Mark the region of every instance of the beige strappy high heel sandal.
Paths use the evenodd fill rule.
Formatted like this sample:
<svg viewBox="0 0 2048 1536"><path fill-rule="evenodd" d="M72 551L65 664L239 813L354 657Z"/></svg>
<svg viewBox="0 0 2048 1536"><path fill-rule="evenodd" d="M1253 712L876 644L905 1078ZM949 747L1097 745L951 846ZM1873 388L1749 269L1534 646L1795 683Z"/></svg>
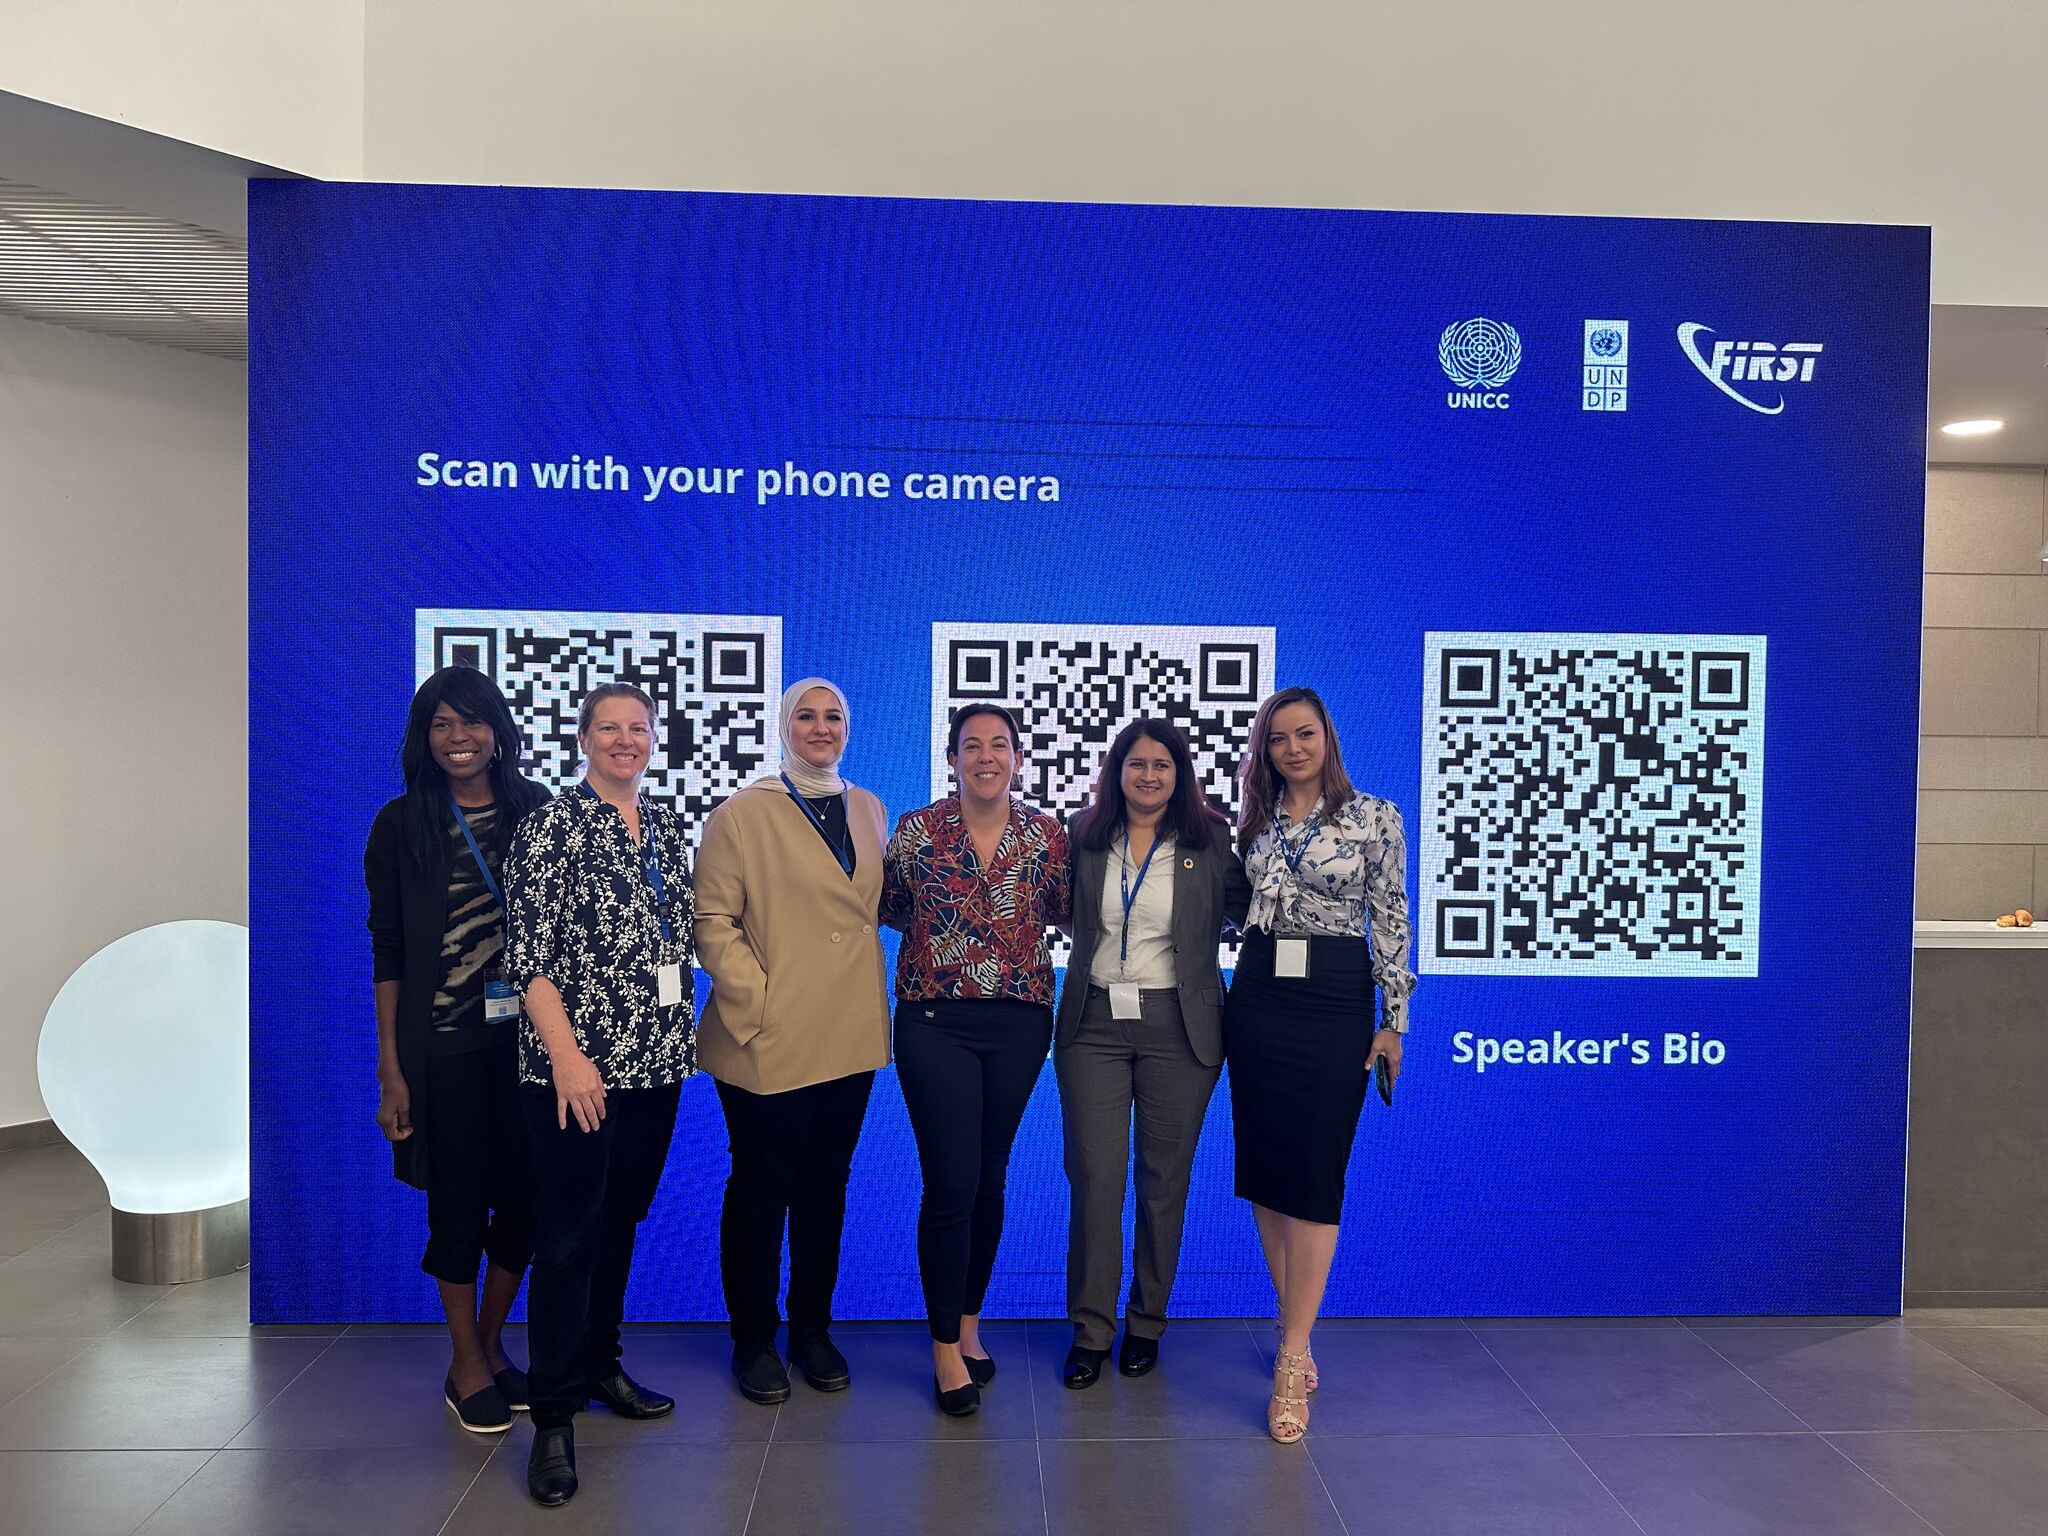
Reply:
<svg viewBox="0 0 2048 1536"><path fill-rule="evenodd" d="M1304 1361L1305 1389L1307 1393L1314 1394L1319 1388L1319 1374L1310 1349L1304 1349L1303 1354ZM1284 1347L1285 1329L1283 1317L1276 1317L1274 1325L1276 1354Z"/></svg>
<svg viewBox="0 0 2048 1536"><path fill-rule="evenodd" d="M1268 1419L1269 1434L1277 1443L1292 1444L1300 1441L1306 1433L1309 1412L1304 1380L1305 1355L1282 1349L1276 1355L1272 1396L1269 1404Z"/></svg>

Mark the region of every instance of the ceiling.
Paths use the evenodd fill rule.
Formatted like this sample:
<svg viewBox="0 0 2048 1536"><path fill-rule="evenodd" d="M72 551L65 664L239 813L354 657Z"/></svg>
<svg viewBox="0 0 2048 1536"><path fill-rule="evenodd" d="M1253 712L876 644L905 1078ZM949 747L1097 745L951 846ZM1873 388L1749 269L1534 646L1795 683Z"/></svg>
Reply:
<svg viewBox="0 0 2048 1536"><path fill-rule="evenodd" d="M2048 308L1972 306L1934 306L1930 331L1929 459L1931 463L2048 465ZM1947 438L1936 429L1946 421L1989 417L2006 421L2004 430L1984 438Z"/></svg>

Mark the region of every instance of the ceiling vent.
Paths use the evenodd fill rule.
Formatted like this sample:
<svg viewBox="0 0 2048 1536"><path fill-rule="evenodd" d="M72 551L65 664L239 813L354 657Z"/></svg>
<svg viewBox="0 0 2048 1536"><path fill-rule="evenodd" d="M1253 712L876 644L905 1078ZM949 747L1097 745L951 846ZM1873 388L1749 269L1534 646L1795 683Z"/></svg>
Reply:
<svg viewBox="0 0 2048 1536"><path fill-rule="evenodd" d="M247 360L247 243L218 232L0 178L0 313L225 359Z"/></svg>

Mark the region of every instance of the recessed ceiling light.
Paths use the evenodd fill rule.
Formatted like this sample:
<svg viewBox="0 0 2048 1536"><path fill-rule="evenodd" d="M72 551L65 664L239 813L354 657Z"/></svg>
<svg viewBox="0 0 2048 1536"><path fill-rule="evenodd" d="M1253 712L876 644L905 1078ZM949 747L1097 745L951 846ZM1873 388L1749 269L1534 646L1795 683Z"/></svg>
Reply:
<svg viewBox="0 0 2048 1536"><path fill-rule="evenodd" d="M1939 428L1944 435L1960 437L1970 437L1987 435L2001 430L2005 424L2001 419L1971 419L1946 423Z"/></svg>

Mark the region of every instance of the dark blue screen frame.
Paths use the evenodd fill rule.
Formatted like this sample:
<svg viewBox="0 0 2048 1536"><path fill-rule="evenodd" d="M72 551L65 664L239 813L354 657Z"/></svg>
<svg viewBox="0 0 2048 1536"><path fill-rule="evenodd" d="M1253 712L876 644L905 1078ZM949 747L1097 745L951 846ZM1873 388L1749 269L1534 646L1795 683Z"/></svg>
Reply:
<svg viewBox="0 0 2048 1536"><path fill-rule="evenodd" d="M251 185L250 596L254 1320L431 1319L421 1196L396 1183L375 1123L375 1044L360 856L372 814L399 788L394 755L417 672L417 613L437 608L779 617L782 678L828 674L853 701L848 773L898 814L930 800L933 624L1271 627L1278 683L1311 683L1329 701L1355 781L1402 808L1418 894L1427 636L1476 634L1761 637L1768 688L1754 975L1422 974L1397 1106L1366 1105L1327 1310L1333 1314L1889 1313L1900 1302L1928 295L1927 232L1908 228L1188 207L1096 206L266 182ZM709 1081L689 1082L665 1182L640 1244L631 1309L649 1320L720 1317L715 1234L726 1143ZM493 463L567 460L890 472L892 499L669 496L417 484L425 452ZM892 1072L882 1074L854 1173L839 1314L917 1317L915 1156ZM1066 1210L1056 1092L1048 1066L1018 1142L991 1315L1062 1313ZM1201 1139L1174 1308L1185 1315L1261 1315L1273 1305L1248 1213L1232 1196L1227 1077ZM1466 1038L1648 1036L1660 1054L1645 1067L1460 1063ZM1059 477L1058 502L911 501L903 475L961 470ZM1595 319L1628 320L1625 409L1587 409L1592 330ZM1819 344L1807 376L1740 360L1794 342ZM1720 1042L1719 1064L1663 1061L1664 1036ZM1479 317L1514 329L1512 372L1499 333L1445 333Z"/></svg>

